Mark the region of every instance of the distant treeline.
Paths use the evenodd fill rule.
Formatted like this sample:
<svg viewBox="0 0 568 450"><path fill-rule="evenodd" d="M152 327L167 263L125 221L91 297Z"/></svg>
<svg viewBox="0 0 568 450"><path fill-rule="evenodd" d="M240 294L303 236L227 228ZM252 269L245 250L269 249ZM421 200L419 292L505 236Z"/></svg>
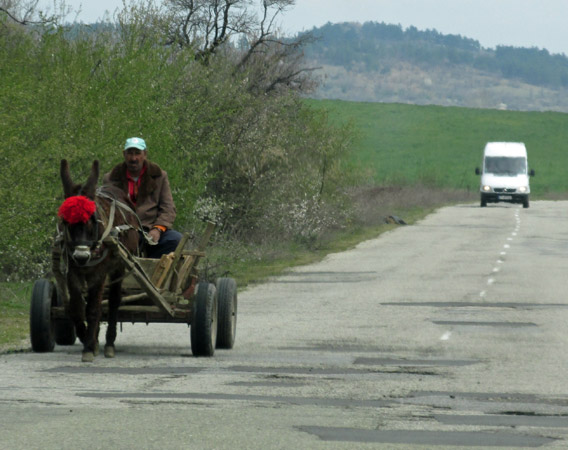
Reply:
<svg viewBox="0 0 568 450"><path fill-rule="evenodd" d="M422 31L413 26L403 30L402 25L396 25L366 21L364 24L353 23L327 24L319 28L315 28L310 31L318 39L306 49L306 57L324 64L348 67L357 66L358 71L377 71L387 73L392 65L399 62L406 62L423 67L450 65L463 65L494 74L504 78L522 81L534 85L555 88L568 88L568 58L563 54L552 54L545 49L499 46L494 49L483 48L478 41L458 35L444 35L435 30Z"/></svg>

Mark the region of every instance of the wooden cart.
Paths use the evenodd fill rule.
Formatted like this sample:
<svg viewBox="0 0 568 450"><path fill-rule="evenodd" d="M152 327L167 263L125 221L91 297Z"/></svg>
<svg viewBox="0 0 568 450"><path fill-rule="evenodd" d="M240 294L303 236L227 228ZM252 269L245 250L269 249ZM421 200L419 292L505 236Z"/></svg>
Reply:
<svg viewBox="0 0 568 450"><path fill-rule="evenodd" d="M209 223L195 250L190 251L184 250L189 238L188 234L184 235L175 252L158 259L139 258L132 255L121 246L113 236L109 236L108 244L116 246L126 266L127 275L122 282L122 299L118 314L118 322L145 323L181 323L190 325L190 337L192 353L196 356L212 356L216 348L230 349L234 345L236 330L237 308L237 285L233 278L218 278L215 284L199 280L197 268L200 258L205 256L205 249L215 226ZM49 352L54 350L55 345L73 345L76 340L75 329L67 313L68 295L64 277L56 275L55 280L41 279L35 282L32 294L30 313L30 330L32 349L36 352ZM103 301L102 321L107 321L108 301L105 294Z"/></svg>

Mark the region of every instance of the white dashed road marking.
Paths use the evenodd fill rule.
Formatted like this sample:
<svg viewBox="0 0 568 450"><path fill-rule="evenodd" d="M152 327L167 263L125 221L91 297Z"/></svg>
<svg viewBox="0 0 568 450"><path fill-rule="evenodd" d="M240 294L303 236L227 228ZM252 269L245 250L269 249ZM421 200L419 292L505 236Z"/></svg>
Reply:
<svg viewBox="0 0 568 450"><path fill-rule="evenodd" d="M515 210L515 217L516 225L510 237L507 237L507 241L512 242L517 235L520 229L521 220L519 210ZM502 268L498 266L493 268L492 272L492 276L487 279L487 285L493 285L496 281L494 275L498 273ZM500 257L497 261L497 265L502 265L505 260L504 256L508 255L506 250L500 252ZM487 296L487 292L484 290L479 293L480 298L484 298ZM503 247L505 249L509 249L511 248L510 244L506 243ZM449 332L442 336L442 340L447 340L443 338L449 333Z"/></svg>
<svg viewBox="0 0 568 450"><path fill-rule="evenodd" d="M448 331L444 333L440 339L440 340L445 341L449 340L451 335L451 332Z"/></svg>

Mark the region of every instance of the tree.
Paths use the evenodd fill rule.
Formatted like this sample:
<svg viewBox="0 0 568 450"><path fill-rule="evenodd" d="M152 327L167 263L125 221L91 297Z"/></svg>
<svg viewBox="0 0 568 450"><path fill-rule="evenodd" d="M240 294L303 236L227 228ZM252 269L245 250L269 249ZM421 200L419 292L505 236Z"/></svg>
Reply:
<svg viewBox="0 0 568 450"><path fill-rule="evenodd" d="M176 44L183 47L189 46L194 49L196 59L207 65L211 57L222 49L229 49L234 61L234 74L248 72L248 88L251 92L262 93L272 92L283 86L300 91L310 91L314 86L308 75L314 69L302 67L303 48L312 41L311 35L305 34L295 39L280 38L277 27L277 20L281 14L294 4L296 0L261 0L258 8L259 14L255 13L255 2L251 0L167 0L167 7L169 14L168 44Z"/></svg>
<svg viewBox="0 0 568 450"><path fill-rule="evenodd" d="M166 4L171 16L171 28L169 32L169 43L194 47L198 58L205 60L212 54L216 52L219 47L234 35L247 32L254 19L248 10L251 0L167 0Z"/></svg>

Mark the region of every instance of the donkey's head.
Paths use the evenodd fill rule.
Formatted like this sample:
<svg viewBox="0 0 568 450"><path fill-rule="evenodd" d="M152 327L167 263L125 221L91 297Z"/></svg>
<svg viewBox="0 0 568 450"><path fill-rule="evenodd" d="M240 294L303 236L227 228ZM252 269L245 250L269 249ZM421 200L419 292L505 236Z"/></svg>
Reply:
<svg viewBox="0 0 568 450"><path fill-rule="evenodd" d="M91 260L92 254L99 246L99 223L97 215L95 200L96 189L99 173L99 163L96 159L92 165L90 174L85 184L77 184L72 181L69 171L69 165L66 160L62 160L60 170L65 199L59 210L58 214L63 223L64 243L73 261L79 266L83 266Z"/></svg>

